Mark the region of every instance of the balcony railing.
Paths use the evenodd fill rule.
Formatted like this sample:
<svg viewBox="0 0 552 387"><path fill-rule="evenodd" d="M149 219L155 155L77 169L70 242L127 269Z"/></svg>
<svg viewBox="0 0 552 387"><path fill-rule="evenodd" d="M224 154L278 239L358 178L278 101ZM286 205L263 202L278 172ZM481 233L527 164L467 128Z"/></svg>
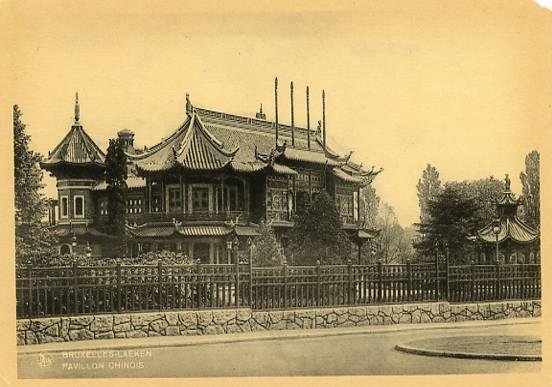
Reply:
<svg viewBox="0 0 552 387"><path fill-rule="evenodd" d="M235 222L238 217L240 222L247 221L249 220L249 213L245 211L226 211L222 212L206 211L195 211L191 213L169 212L158 212L135 214L128 214L128 219L130 219L142 222L170 222L174 220L182 222L191 221L229 221L231 220Z"/></svg>

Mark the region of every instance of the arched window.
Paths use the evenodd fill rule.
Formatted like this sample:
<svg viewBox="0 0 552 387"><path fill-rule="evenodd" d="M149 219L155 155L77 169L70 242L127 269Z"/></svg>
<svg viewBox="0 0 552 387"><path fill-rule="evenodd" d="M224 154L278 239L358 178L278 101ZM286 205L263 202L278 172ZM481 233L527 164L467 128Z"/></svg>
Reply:
<svg viewBox="0 0 552 387"><path fill-rule="evenodd" d="M80 195L74 197L74 217L84 217L84 196Z"/></svg>

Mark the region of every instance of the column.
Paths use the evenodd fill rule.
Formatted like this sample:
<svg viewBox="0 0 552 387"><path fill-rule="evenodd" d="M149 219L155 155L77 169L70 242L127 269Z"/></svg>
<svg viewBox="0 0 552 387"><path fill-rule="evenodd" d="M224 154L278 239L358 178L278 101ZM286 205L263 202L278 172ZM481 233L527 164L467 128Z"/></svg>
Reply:
<svg viewBox="0 0 552 387"><path fill-rule="evenodd" d="M185 203L184 198L185 200L184 190L184 186L183 181L181 173L179 176L180 192L181 211L183 213L185 213L186 212L185 207Z"/></svg>

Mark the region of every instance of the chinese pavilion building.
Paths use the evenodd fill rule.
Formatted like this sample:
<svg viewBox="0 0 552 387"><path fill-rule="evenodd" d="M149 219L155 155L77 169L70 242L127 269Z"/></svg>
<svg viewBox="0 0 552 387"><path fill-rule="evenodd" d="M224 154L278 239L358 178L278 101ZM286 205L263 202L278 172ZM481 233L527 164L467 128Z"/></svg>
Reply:
<svg viewBox="0 0 552 387"><path fill-rule="evenodd" d="M366 170L351 160L351 154L339 155L326 144L325 121L315 130L293 126L293 112L291 126L275 122L267 121L261 109L255 118L235 115L194 107L187 95L185 121L170 135L154 146L140 150L134 148L134 133L126 128L117 133L125 147L128 164L127 214L130 255L159 250L179 251L208 263L227 263L226 245L228 240L238 238L241 248L245 248L247 238L254 238L259 221L266 221L273 227L278 238L284 246L288 234L294 225L293 218L299 207L306 205L321 191L327 191L335 200L344 228L359 246L374 234L359 227L359 196L361 187L370 183L381 170ZM107 185L104 179L105 155L85 131L80 121L78 97L75 107L75 121L69 132L40 165L57 179L58 200L53 202L50 218L52 227L60 239L60 253L72 253L76 246L90 246L94 256L111 255L112 236L107 233L108 209Z"/></svg>
<svg viewBox="0 0 552 387"><path fill-rule="evenodd" d="M501 196L496 202L497 213L498 217L478 231L476 243L478 244L480 260L486 263L495 263L498 254L498 258L501 263L511 264L522 263L536 263L540 262L540 232L527 224L517 216L519 206L523 204L521 199L516 198L510 189L510 179L506 174L505 183L505 189Z"/></svg>

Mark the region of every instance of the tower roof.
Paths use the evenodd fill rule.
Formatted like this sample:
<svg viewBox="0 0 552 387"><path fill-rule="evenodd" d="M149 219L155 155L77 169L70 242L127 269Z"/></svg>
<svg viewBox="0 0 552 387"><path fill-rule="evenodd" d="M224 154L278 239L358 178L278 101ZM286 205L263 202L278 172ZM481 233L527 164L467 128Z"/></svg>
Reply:
<svg viewBox="0 0 552 387"><path fill-rule="evenodd" d="M477 235L481 241L493 243L497 241L497 234L494 233L493 229L495 225L500 227L498 233L498 243L508 239L518 243L531 243L539 238L539 231L528 225L517 217L517 207L522 204L520 199L516 199L515 195L510 191L510 179L506 173L504 190L499 198L495 202L499 219L489 223L478 231Z"/></svg>
<svg viewBox="0 0 552 387"><path fill-rule="evenodd" d="M516 217L512 218L504 218L500 219L500 229L498 235L498 241L499 243L508 239L520 243L530 243L538 239L540 233ZM494 222L491 222L478 231L478 237L485 242L496 243L496 236L493 231Z"/></svg>
<svg viewBox="0 0 552 387"><path fill-rule="evenodd" d="M94 165L103 167L105 162L105 155L102 151L85 131L80 121L80 111L77 93L75 105L75 120L70 130L56 147L49 154L48 158L40 163L44 169L51 170L56 167L61 165L82 166L87 166Z"/></svg>
<svg viewBox="0 0 552 387"><path fill-rule="evenodd" d="M238 149L231 151L226 150L223 144L212 135L203 124L200 118L194 110L187 118L183 125L167 138L146 152L135 157L137 170L141 172L154 172L172 169L178 167L190 170L216 170L226 167L233 159Z"/></svg>

